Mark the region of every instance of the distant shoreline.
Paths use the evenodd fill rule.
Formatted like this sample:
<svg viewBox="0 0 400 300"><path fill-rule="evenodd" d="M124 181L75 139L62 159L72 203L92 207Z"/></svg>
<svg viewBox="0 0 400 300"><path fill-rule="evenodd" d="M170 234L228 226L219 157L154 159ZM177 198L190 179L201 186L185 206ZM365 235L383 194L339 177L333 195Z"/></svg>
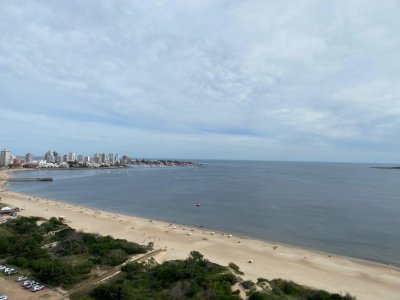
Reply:
<svg viewBox="0 0 400 300"><path fill-rule="evenodd" d="M369 168L377 169L381 169L396 170L400 170L400 165L399 167L395 166L397 167L382 167L376 166L378 167L371 167Z"/></svg>
<svg viewBox="0 0 400 300"><path fill-rule="evenodd" d="M105 169L103 170L118 169L125 169L129 167L125 166L113 166L111 167L96 167L74 168L21 168L15 168L3 169L6 171L11 171L9 172L18 171L52 171L71 170L100 170Z"/></svg>
<svg viewBox="0 0 400 300"><path fill-rule="evenodd" d="M128 165L114 166L87 167L71 167L67 168L61 167L46 167L26 168L22 167L14 168L4 168L0 169L0 173L2 171L47 171L70 170L99 170L126 169L134 167L158 168L184 167L204 167L204 164L190 162L179 161L176 165L171 165L160 163L156 163L152 164L148 162L144 163L132 163Z"/></svg>

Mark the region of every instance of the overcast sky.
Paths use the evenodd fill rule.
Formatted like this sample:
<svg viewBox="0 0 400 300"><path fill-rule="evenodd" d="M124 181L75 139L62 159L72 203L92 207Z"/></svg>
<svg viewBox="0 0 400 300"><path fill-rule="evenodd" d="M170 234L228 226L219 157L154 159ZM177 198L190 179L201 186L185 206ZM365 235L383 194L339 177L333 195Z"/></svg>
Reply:
<svg viewBox="0 0 400 300"><path fill-rule="evenodd" d="M9 148L15 155L30 152L41 156L49 149L64 153L71 150L89 155L97 151L129 154L136 157L149 157L337 161L400 162L400 1L320 1L213 0L125 1L29 1L3 0L0 5L0 147Z"/></svg>

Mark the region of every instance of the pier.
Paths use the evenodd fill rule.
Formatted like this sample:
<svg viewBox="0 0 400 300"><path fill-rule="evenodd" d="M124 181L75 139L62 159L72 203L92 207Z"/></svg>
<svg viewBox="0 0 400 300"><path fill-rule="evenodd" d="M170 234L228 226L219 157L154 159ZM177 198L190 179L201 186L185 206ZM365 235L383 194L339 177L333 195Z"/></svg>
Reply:
<svg viewBox="0 0 400 300"><path fill-rule="evenodd" d="M16 178L2 179L10 182L25 182L42 181L49 182L53 181L53 178L51 177L44 177L40 178Z"/></svg>

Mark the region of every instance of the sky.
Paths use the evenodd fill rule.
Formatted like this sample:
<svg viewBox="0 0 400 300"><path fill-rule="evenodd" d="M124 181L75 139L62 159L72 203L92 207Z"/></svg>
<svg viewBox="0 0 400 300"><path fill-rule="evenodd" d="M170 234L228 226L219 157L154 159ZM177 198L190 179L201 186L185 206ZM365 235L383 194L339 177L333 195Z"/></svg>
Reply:
<svg viewBox="0 0 400 300"><path fill-rule="evenodd" d="M0 147L10 149L14 154L23 155L28 152L41 156L50 149L64 154L72 150L87 155L97 152L111 152L141 157L364 162L400 162L400 0L363 1L343 0L332 1L200 0L172 0L32 1L2 0L0 6Z"/></svg>

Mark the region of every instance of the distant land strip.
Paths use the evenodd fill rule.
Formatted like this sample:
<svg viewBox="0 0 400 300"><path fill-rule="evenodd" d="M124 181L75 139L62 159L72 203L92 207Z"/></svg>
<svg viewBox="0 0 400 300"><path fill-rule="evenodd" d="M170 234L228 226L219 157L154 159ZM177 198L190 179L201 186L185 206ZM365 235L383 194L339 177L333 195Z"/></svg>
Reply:
<svg viewBox="0 0 400 300"><path fill-rule="evenodd" d="M385 169L396 170L400 170L400 166L395 166L397 167L371 167L369 168L381 169Z"/></svg>

